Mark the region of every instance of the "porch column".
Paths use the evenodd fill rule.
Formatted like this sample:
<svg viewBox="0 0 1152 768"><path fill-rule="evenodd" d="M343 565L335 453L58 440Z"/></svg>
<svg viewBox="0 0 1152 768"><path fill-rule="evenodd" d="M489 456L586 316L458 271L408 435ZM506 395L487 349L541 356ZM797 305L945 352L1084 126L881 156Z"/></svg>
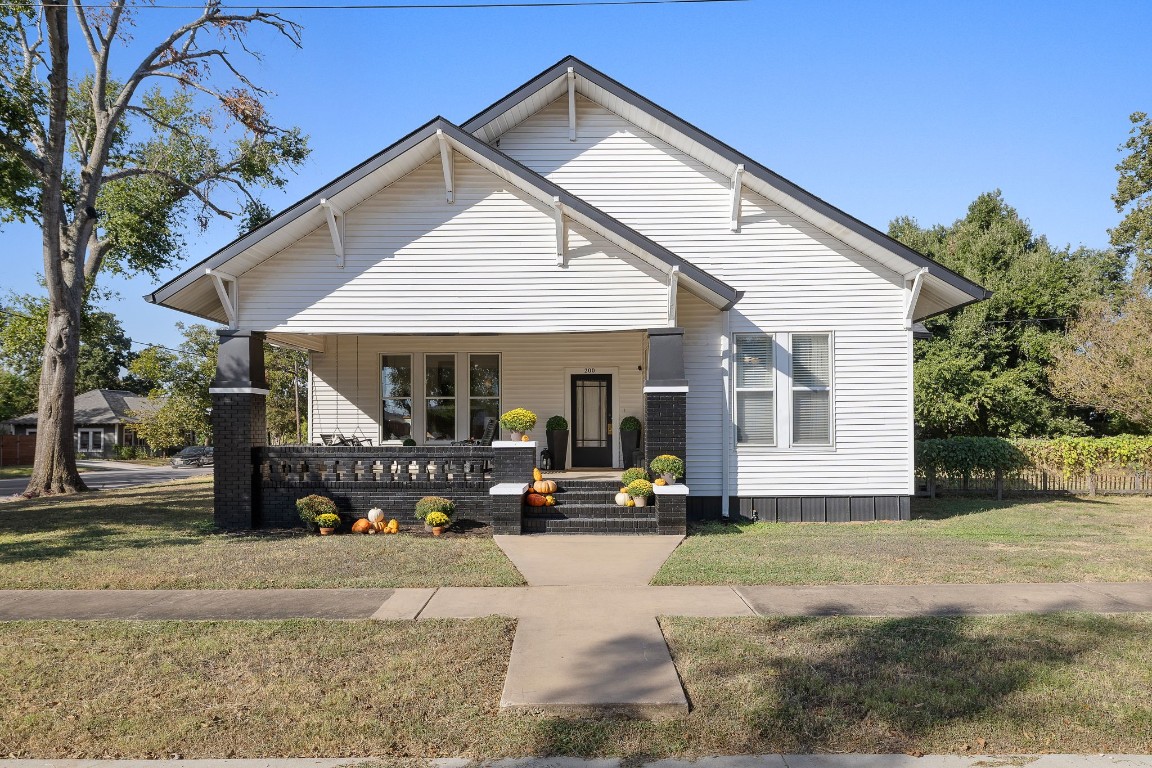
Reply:
<svg viewBox="0 0 1152 768"><path fill-rule="evenodd" d="M685 374L683 350L683 327L648 329L648 352L647 379L644 386L646 419L643 427L645 466L657 455L673 454L686 460L686 405L689 388Z"/></svg>
<svg viewBox="0 0 1152 768"><path fill-rule="evenodd" d="M218 527L230 530L251 529L260 524L258 482L253 449L267 446L266 399L268 391L265 374L263 345L264 333L252 331L218 330L219 339L217 372L211 388L214 444L214 520Z"/></svg>

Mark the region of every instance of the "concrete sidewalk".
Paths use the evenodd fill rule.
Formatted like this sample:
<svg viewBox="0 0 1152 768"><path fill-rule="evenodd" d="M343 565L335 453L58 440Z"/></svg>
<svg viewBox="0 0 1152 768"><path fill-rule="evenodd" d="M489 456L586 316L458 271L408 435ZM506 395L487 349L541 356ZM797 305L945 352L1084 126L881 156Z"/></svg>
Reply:
<svg viewBox="0 0 1152 768"><path fill-rule="evenodd" d="M423 764L431 768L625 768L717 768L1002 768L1022 766L1026 768L1152 768L1152 755L927 755L920 757L898 754L884 755L848 754L790 755L771 754L702 758L695 761L667 759L642 762L617 758L587 759L564 757L538 757L484 761L474 761L460 758L412 759L393 760L372 758L306 759L78 760L0 760L0 768L177 768L333 768L350 768L356 766L411 768L415 764Z"/></svg>

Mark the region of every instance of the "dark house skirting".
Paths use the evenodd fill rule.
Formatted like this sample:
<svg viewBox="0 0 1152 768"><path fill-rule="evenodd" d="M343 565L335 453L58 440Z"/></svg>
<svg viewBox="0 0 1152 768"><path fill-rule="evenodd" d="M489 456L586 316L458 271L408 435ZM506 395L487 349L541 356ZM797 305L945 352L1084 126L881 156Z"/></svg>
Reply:
<svg viewBox="0 0 1152 768"><path fill-rule="evenodd" d="M730 517L772 522L856 522L886 520L910 520L910 496L850 496L760 497L733 497L729 501ZM721 496L688 496L687 519L697 521L722 519Z"/></svg>

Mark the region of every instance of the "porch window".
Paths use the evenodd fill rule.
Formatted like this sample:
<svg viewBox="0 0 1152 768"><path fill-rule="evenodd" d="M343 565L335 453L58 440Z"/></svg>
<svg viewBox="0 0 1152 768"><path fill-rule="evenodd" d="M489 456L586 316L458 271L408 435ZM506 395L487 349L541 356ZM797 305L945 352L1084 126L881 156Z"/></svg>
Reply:
<svg viewBox="0 0 1152 768"><path fill-rule="evenodd" d="M738 444L752 444L771 445L775 443L775 370L774 337L769 334L736 334L734 347L735 357L735 393L737 440Z"/></svg>
<svg viewBox="0 0 1152 768"><path fill-rule="evenodd" d="M456 432L456 354L426 354L425 359L425 422L426 442L443 442L455 440Z"/></svg>
<svg viewBox="0 0 1152 768"><path fill-rule="evenodd" d="M382 355L382 436L383 440L402 440L412 436L412 355Z"/></svg>
<svg viewBox="0 0 1152 768"><path fill-rule="evenodd" d="M792 434L792 445L831 445L831 387L830 336L826 334L793 334L791 347L792 369L792 413L793 417Z"/></svg>
<svg viewBox="0 0 1152 768"><path fill-rule="evenodd" d="M488 418L499 418L500 413L501 359L499 354L469 354L469 419L468 436L472 439L481 439L484 434L484 429Z"/></svg>
<svg viewBox="0 0 1152 768"><path fill-rule="evenodd" d="M77 433L77 450L80 452L99 452L103 450L103 431L94 429L80 429Z"/></svg>

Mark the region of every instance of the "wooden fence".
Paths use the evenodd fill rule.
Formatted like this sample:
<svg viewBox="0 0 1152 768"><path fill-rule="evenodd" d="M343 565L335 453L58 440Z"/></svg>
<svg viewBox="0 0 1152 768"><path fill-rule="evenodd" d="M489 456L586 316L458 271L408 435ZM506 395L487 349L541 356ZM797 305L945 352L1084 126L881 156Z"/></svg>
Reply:
<svg viewBox="0 0 1152 768"><path fill-rule="evenodd" d="M0 440L0 466L32 465L34 459L36 435L1 435Z"/></svg>
<svg viewBox="0 0 1152 768"><path fill-rule="evenodd" d="M1067 477L1063 473L1040 470L1026 470L1000 476L991 474L962 477L917 477L917 495L991 495L1000 498L1006 496L1064 494L1085 495L1131 495L1152 494L1152 471L1101 471L1093 474Z"/></svg>

